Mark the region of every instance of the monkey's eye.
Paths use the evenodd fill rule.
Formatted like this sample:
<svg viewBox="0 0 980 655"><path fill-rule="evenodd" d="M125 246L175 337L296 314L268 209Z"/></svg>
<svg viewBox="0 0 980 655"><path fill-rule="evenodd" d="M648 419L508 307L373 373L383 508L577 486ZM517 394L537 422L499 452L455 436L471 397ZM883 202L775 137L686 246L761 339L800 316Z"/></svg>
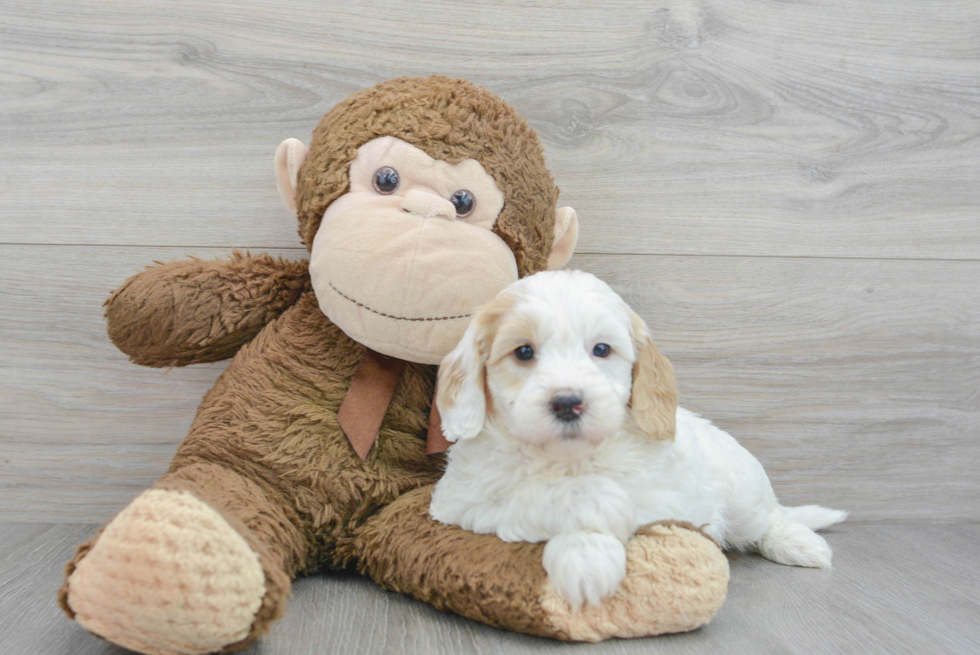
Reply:
<svg viewBox="0 0 980 655"><path fill-rule="evenodd" d="M462 189L457 191L450 197L450 201L452 202L456 209L457 216L464 217L470 214L473 210L475 203L475 199L470 191Z"/></svg>
<svg viewBox="0 0 980 655"><path fill-rule="evenodd" d="M380 194L387 195L393 193L398 186L400 181L398 172L393 167L385 166L378 169L375 173L373 183L374 187Z"/></svg>
<svg viewBox="0 0 980 655"><path fill-rule="evenodd" d="M593 355L597 357L604 358L608 356L611 352L611 348L608 344L602 343L597 343L593 349Z"/></svg>
<svg viewBox="0 0 980 655"><path fill-rule="evenodd" d="M517 359L521 361L527 361L533 358L534 354L534 350L531 346L527 345L523 345L515 349L514 354Z"/></svg>

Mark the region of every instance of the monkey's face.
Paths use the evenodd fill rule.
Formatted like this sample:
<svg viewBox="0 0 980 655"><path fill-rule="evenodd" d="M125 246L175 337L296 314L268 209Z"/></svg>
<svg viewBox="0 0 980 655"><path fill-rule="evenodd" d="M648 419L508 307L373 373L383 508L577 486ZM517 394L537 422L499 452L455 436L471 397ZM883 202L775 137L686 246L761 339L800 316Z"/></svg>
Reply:
<svg viewBox="0 0 980 655"><path fill-rule="evenodd" d="M322 311L351 338L383 354L421 363L435 364L458 343L477 307L495 297L498 292L519 277L513 253L503 240L491 231L505 200L494 180L476 160L468 159L455 164L436 160L418 148L388 135L362 145L349 168L350 190L327 208L311 248L310 275Z"/></svg>
<svg viewBox="0 0 980 655"><path fill-rule="evenodd" d="M574 209L555 206L558 191L544 161L538 137L509 105L485 90L462 80L435 77L393 79L351 96L326 114L313 135L312 151L295 139L286 139L276 152L276 181L284 203L298 218L301 236L311 251L310 275L321 310L351 338L385 355L434 365L456 346L477 308L522 275L563 267L572 255L579 231Z"/></svg>

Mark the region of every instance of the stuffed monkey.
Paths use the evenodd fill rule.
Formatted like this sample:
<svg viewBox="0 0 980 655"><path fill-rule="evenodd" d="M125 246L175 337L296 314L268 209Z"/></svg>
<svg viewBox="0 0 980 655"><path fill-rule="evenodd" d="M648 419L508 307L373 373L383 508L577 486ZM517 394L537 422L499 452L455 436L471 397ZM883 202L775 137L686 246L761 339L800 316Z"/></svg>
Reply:
<svg viewBox="0 0 980 655"><path fill-rule="evenodd" d="M546 581L540 544L509 543L435 522L428 515L432 483L440 476L444 443L432 405L436 364L458 341L475 309L519 277L567 263L579 229L574 210L556 207L557 191L535 132L502 100L464 80L398 78L355 94L332 109L315 130L309 150L294 138L282 143L276 156L277 185L310 253L310 264L236 253L225 261L183 261L151 267L126 281L105 303L109 336L136 364L165 367L235 358L205 397L167 473L76 551L60 594L61 606L84 628L112 642L149 655L196 654L241 649L283 616L292 578L315 571L355 567L387 588L491 625L564 640L590 640L691 630L707 622L725 599L728 564L718 547L690 525L647 525L628 545L628 576L617 593L600 606L573 613Z"/></svg>

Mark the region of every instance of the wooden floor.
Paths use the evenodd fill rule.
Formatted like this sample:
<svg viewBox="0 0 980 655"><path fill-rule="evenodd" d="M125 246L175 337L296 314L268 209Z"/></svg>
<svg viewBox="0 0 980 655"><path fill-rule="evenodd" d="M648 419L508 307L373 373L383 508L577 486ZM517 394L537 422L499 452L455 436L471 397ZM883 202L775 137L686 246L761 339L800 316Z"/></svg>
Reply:
<svg viewBox="0 0 980 655"><path fill-rule="evenodd" d="M404 596L384 591L356 574L311 577L297 581L288 614L266 637L246 652L258 655L316 655L350 653L486 654L515 655L564 652L579 655L686 654L837 653L933 655L980 652L980 570L974 565L980 556L980 524L887 525L844 525L825 534L835 551L835 568L826 572L780 566L754 555L733 556L729 598L712 623L700 630L683 635L572 646L494 629L435 609ZM94 637L60 614L52 600L61 580L61 570L75 543L91 533L92 526L0 524L0 641L5 655L122 655L126 652Z"/></svg>
<svg viewBox="0 0 980 655"><path fill-rule="evenodd" d="M24 524L1 531L0 651L25 654L114 652L58 617L51 601L59 567L88 528L60 524L104 522L164 471L199 402L226 364L159 371L132 366L107 340L100 304L124 279L154 260L225 256L235 247L303 258L295 224L276 196L271 163L278 142L293 135L306 141L321 115L348 94L390 77L439 73L470 78L510 100L539 132L564 203L578 209L582 236L572 265L600 274L638 308L678 372L682 404L717 421L761 459L784 503L815 502L850 510L852 519L831 536L838 568L830 573L789 570L745 557L735 559L730 599L715 622L702 632L675 638L578 648L590 652L976 652L980 434L980 5L974 0L656 0L652 1L398 0L387 2L136 0L0 1L0 521ZM301 581L285 623L253 652L531 652L552 644L493 631L382 592L362 580Z"/></svg>

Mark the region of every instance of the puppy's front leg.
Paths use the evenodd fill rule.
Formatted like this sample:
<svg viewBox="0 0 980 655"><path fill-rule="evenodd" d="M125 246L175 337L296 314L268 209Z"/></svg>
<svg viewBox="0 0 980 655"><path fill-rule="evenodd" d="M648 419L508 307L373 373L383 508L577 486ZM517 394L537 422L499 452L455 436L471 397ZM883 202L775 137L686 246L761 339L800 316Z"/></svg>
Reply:
<svg viewBox="0 0 980 655"><path fill-rule="evenodd" d="M621 486L605 477L586 476L567 481L554 503L560 509L552 518L558 525L553 526L557 534L547 542L543 556L543 565L558 593L576 610L584 603L592 606L599 605L604 597L613 595L626 574L626 557L625 544L636 530L636 508L630 497Z"/></svg>
<svg viewBox="0 0 980 655"><path fill-rule="evenodd" d="M612 480L599 476L588 475L572 478L557 478L543 482L525 483L512 490L506 504L495 506L491 504L472 508L460 523L463 527L479 532L493 532L506 541L545 541L559 534L578 532L599 532L613 535L622 542L627 542L637 529L635 504L624 489Z"/></svg>
<svg viewBox="0 0 980 655"><path fill-rule="evenodd" d="M623 542L612 535L598 532L573 532L558 535L548 541L543 553L543 565L552 583L560 595L577 611L584 602L591 606L599 605L603 597L613 595L626 574L626 551Z"/></svg>
<svg viewBox="0 0 980 655"><path fill-rule="evenodd" d="M513 489L506 504L475 508L465 515L461 525L477 532L493 532L506 541L547 541L543 556L543 565L559 595L576 610L585 602L597 606L603 597L613 595L625 575L626 559L625 544L636 531L636 508L628 493L618 484L606 477L588 475L576 477L565 477L522 484Z"/></svg>

